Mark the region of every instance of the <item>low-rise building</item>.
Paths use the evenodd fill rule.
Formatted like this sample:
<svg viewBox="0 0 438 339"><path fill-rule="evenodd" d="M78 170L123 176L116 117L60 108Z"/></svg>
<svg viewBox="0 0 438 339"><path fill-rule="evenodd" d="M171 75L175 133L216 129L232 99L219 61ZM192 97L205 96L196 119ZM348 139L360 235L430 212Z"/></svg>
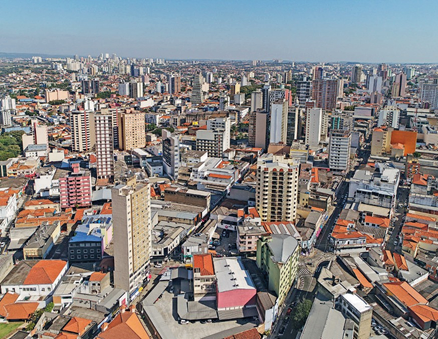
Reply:
<svg viewBox="0 0 438 339"><path fill-rule="evenodd" d="M213 260L211 254L199 254L193 256L193 273L194 295L195 301L206 300L216 300L216 277L213 264Z"/></svg>
<svg viewBox="0 0 438 339"><path fill-rule="evenodd" d="M52 225L46 222L41 225L28 241L23 250L23 256L25 260L30 259L45 259L47 255L50 251L55 243L58 239L61 231L61 226L59 221L55 221Z"/></svg>

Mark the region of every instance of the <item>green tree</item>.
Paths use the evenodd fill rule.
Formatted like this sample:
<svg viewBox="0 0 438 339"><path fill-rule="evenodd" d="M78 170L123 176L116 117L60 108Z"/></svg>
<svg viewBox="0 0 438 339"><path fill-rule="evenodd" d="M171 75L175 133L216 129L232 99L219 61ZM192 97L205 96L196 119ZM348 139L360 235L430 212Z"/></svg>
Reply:
<svg viewBox="0 0 438 339"><path fill-rule="evenodd" d="M420 158L421 157L421 153L419 152L414 152L413 155L415 158Z"/></svg>
<svg viewBox="0 0 438 339"><path fill-rule="evenodd" d="M65 103L65 100L53 100L48 102L50 103L48 104L53 105L60 105Z"/></svg>
<svg viewBox="0 0 438 339"><path fill-rule="evenodd" d="M312 301L308 299L305 299L297 305L295 309L293 311L291 319L292 319L292 324L295 329L299 329L303 327L310 312L312 305Z"/></svg>
<svg viewBox="0 0 438 339"><path fill-rule="evenodd" d="M112 93L109 91L103 91L105 92L101 92L97 94L97 97L100 98L104 99L109 98L110 98Z"/></svg>

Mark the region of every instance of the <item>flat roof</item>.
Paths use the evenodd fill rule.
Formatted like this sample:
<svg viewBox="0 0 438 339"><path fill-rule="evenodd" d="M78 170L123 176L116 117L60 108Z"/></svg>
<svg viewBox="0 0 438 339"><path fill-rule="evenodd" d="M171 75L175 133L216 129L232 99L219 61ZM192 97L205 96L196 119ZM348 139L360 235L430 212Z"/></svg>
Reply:
<svg viewBox="0 0 438 339"><path fill-rule="evenodd" d="M254 289L255 291L255 286L248 271L245 268L242 262L240 257L224 257L220 258L214 258L214 268L216 273L218 290L220 292L243 289Z"/></svg>
<svg viewBox="0 0 438 339"><path fill-rule="evenodd" d="M361 298L357 295L348 293L345 294L341 296L346 300L353 306L361 313L371 310L372 310L372 306L367 303Z"/></svg>

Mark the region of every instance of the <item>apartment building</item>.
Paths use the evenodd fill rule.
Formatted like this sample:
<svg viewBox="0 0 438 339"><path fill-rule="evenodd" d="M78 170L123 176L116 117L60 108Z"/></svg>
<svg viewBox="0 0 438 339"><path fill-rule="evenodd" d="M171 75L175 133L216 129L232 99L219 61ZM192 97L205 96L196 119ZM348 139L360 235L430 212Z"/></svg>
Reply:
<svg viewBox="0 0 438 339"><path fill-rule="evenodd" d="M196 151L207 151L209 157L215 157L222 158L223 152L230 148L230 130L231 124L230 119L226 117L227 118L221 118L209 119L207 122L207 130L198 130L196 133Z"/></svg>
<svg viewBox="0 0 438 339"><path fill-rule="evenodd" d="M346 130L340 130L336 129L330 131L329 156L329 168L334 171L339 172L344 174L348 172L350 167L350 160L351 138L351 132Z"/></svg>
<svg viewBox="0 0 438 339"><path fill-rule="evenodd" d="M114 281L115 287L123 289L129 293L135 293L142 284L148 275L149 265L151 254L151 232L152 228L151 224L150 201L150 184L137 181L135 176L127 180L125 185L121 184L116 186L112 189L112 194L114 241L114 256L115 264Z"/></svg>
<svg viewBox="0 0 438 339"><path fill-rule="evenodd" d="M99 179L103 178L108 180L114 176L114 158L113 151L114 153L113 140L113 118L112 114L95 114L95 124L96 146L97 170L97 178Z"/></svg>
<svg viewBox="0 0 438 339"><path fill-rule="evenodd" d="M72 147L73 151L80 152L86 152L90 151L95 145L96 140L95 137L95 126L94 113L86 111L72 111L71 114L72 140Z"/></svg>
<svg viewBox="0 0 438 339"><path fill-rule="evenodd" d="M284 99L281 100L277 100L271 103L271 108L270 131L270 143L278 143L282 142L286 145L288 128L287 124L288 120L288 102Z"/></svg>
<svg viewBox="0 0 438 339"><path fill-rule="evenodd" d="M63 209L71 207L87 207L91 206L92 191L91 174L88 170L81 170L78 162L74 164L72 164L72 172L64 174L63 176L59 178L60 202Z"/></svg>
<svg viewBox="0 0 438 339"><path fill-rule="evenodd" d="M126 151L131 150L135 148L141 148L146 145L145 122L145 113L140 112L136 112L130 111L131 112L120 113L118 117L119 123L118 122L119 132L119 148Z"/></svg>
<svg viewBox="0 0 438 339"><path fill-rule="evenodd" d="M335 306L344 316L350 319L354 322L354 338L359 339L369 339L371 332L371 322L372 318L373 310L372 306L356 294L347 293L341 295L336 301Z"/></svg>
<svg viewBox="0 0 438 339"><path fill-rule="evenodd" d="M315 79L312 83L312 98L316 103L316 107L320 108L324 110L332 110L336 108L336 104L338 91L338 79Z"/></svg>

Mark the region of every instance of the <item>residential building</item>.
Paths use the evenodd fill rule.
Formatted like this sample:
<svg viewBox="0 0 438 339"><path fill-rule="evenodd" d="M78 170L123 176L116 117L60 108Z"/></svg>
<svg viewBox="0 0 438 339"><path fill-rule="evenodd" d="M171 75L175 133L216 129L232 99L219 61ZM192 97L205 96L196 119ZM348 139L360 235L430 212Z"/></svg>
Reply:
<svg viewBox="0 0 438 339"><path fill-rule="evenodd" d="M72 111L71 114L72 140L72 147L73 151L82 152L90 152L95 145L95 126L94 113L87 111Z"/></svg>
<svg viewBox="0 0 438 339"><path fill-rule="evenodd" d="M147 278L151 253L151 233L152 229L151 225L150 204L150 185L147 183L137 182L135 176L127 180L126 186L122 184L115 186L112 190L113 222L114 228L114 250L115 266L114 281L115 287L120 288L130 293L135 292L143 284L143 280Z"/></svg>
<svg viewBox="0 0 438 339"><path fill-rule="evenodd" d="M362 82L361 80L362 76L362 72L363 66L361 65L357 65L353 66L351 74L351 83L356 84L358 84Z"/></svg>
<svg viewBox="0 0 438 339"><path fill-rule="evenodd" d="M273 234L269 236L260 238L257 243L257 266L260 268L268 282L268 287L277 294L278 300L278 305L282 305L297 276L298 270L299 252L300 248L296 239L292 235Z"/></svg>
<svg viewBox="0 0 438 339"><path fill-rule="evenodd" d="M129 84L129 96L132 98L136 99L144 96L143 85L143 84L144 83L140 82L131 81Z"/></svg>
<svg viewBox="0 0 438 339"><path fill-rule="evenodd" d="M130 95L129 88L130 88L129 83L121 83L120 85L119 83L118 91L120 96L128 96Z"/></svg>
<svg viewBox="0 0 438 339"><path fill-rule="evenodd" d="M193 273L194 295L195 301L216 300L216 277L214 269L212 256L209 252L208 254L197 254L193 255Z"/></svg>
<svg viewBox="0 0 438 339"><path fill-rule="evenodd" d="M91 206L92 190L91 177L91 173L87 170L81 170L78 162L77 163L72 164L72 172L63 174L63 176L59 178L60 200L61 206L62 209L73 207L86 207Z"/></svg>
<svg viewBox="0 0 438 339"><path fill-rule="evenodd" d="M269 112L270 108L270 95L271 87L269 84L265 84L262 89L262 110L265 112Z"/></svg>
<svg viewBox="0 0 438 339"><path fill-rule="evenodd" d="M48 146L48 137L47 126L45 125L39 125L38 120L32 120L31 125L32 123L32 130L33 144L38 145L43 144L47 146Z"/></svg>
<svg viewBox="0 0 438 339"><path fill-rule="evenodd" d="M179 94L181 91L181 76L177 74L171 74L167 76L168 86L169 86L168 90L169 94Z"/></svg>
<svg viewBox="0 0 438 339"><path fill-rule="evenodd" d="M424 107L425 104L429 104L430 108L434 109L438 108L438 84L434 83L430 83L422 82L420 86L420 99Z"/></svg>
<svg viewBox="0 0 438 339"><path fill-rule="evenodd" d="M223 152L229 148L230 148L230 132L231 124L229 118L216 118L207 120L207 130L198 130L196 133L196 151L207 151L209 157L217 157L222 158Z"/></svg>
<svg viewBox="0 0 438 339"><path fill-rule="evenodd" d="M397 129L399 128L400 112L400 111L397 107L391 106L387 106L387 107L379 112L378 124L376 125L379 127L384 126L391 127Z"/></svg>
<svg viewBox="0 0 438 339"><path fill-rule="evenodd" d="M368 92L371 93L376 93L374 92L381 93L382 91L382 86L383 80L381 76L373 75L374 76L370 76L368 80Z"/></svg>
<svg viewBox="0 0 438 339"><path fill-rule="evenodd" d="M198 105L204 102L204 92L203 94L202 86L204 82L204 80L201 73L199 71L195 76L193 82L191 98L191 101L192 105Z"/></svg>
<svg viewBox="0 0 438 339"><path fill-rule="evenodd" d="M81 83L82 94L95 94L99 93L100 85L99 80L95 79L96 80L82 80Z"/></svg>
<svg viewBox="0 0 438 339"><path fill-rule="evenodd" d="M294 164L294 160L282 157L268 156L259 158L257 165L256 206L262 221L295 221L297 210L298 186L298 175L299 171L298 166Z"/></svg>
<svg viewBox="0 0 438 339"><path fill-rule="evenodd" d="M102 325L100 333L97 335L97 339L112 339L117 338L144 339L149 339L150 337L144 326L144 324L140 318L137 314L134 305L128 308L124 305L121 310L109 324L105 323Z"/></svg>
<svg viewBox="0 0 438 339"><path fill-rule="evenodd" d="M406 91L407 79L406 74L402 73L400 73L396 75L394 83L393 82L391 93L392 97L403 97L406 95Z"/></svg>
<svg viewBox="0 0 438 339"><path fill-rule="evenodd" d="M97 179L109 179L113 178L114 174L114 154L113 131L113 118L112 114L95 114L95 131L96 143Z"/></svg>
<svg viewBox="0 0 438 339"><path fill-rule="evenodd" d="M374 156L379 156L389 154L391 151L391 140L392 128L375 128L372 133L371 150L371 155Z"/></svg>
<svg viewBox="0 0 438 339"><path fill-rule="evenodd" d="M251 113L254 112L263 107L263 94L260 89L257 90L251 93Z"/></svg>
<svg viewBox="0 0 438 339"><path fill-rule="evenodd" d="M175 179L178 177L178 172L180 165L180 157L179 138L176 136L172 136L171 132L167 130L163 129L162 132L163 163L165 172L170 178Z"/></svg>
<svg viewBox="0 0 438 339"><path fill-rule="evenodd" d="M304 107L307 100L311 98L312 92L312 81L302 80L304 81L298 81L297 84L297 88L296 93L300 107Z"/></svg>
<svg viewBox="0 0 438 339"><path fill-rule="evenodd" d="M323 124L323 110L320 108L313 108L307 109L306 118L306 127L305 144L313 147L318 146L321 141L321 137Z"/></svg>
<svg viewBox="0 0 438 339"><path fill-rule="evenodd" d="M270 130L270 143L278 143L282 142L286 145L288 128L287 124L288 120L288 105L287 100L283 99L281 100L273 101L271 105Z"/></svg>
<svg viewBox="0 0 438 339"><path fill-rule="evenodd" d="M269 117L269 113L261 111L251 112L249 120L248 142L249 146L260 148L266 150L268 145L267 140L267 134Z"/></svg>
<svg viewBox="0 0 438 339"><path fill-rule="evenodd" d="M126 112L124 113L120 113L118 119L119 144L119 148L126 151L131 150L135 148L143 148L146 144L145 121L145 113L139 112Z"/></svg>
<svg viewBox="0 0 438 339"><path fill-rule="evenodd" d="M289 107L288 109L287 120L287 137L286 144L291 146L293 142L298 139L301 134L300 130L302 125L301 122L301 116L302 110L298 107Z"/></svg>
<svg viewBox="0 0 438 339"><path fill-rule="evenodd" d="M345 174L349 171L350 165L351 134L351 131L345 130L333 129L330 133L329 156L329 169Z"/></svg>
<svg viewBox="0 0 438 339"><path fill-rule="evenodd" d="M336 108L336 103L338 91L338 83L337 79L315 79L312 83L312 98L316 103L316 107L325 110L332 110Z"/></svg>
<svg viewBox="0 0 438 339"><path fill-rule="evenodd" d="M61 231L61 225L59 221L56 221L52 223L45 222L41 225L27 242L23 249L23 256L25 260L30 259L45 259L47 255L50 251L55 243L58 239Z"/></svg>

